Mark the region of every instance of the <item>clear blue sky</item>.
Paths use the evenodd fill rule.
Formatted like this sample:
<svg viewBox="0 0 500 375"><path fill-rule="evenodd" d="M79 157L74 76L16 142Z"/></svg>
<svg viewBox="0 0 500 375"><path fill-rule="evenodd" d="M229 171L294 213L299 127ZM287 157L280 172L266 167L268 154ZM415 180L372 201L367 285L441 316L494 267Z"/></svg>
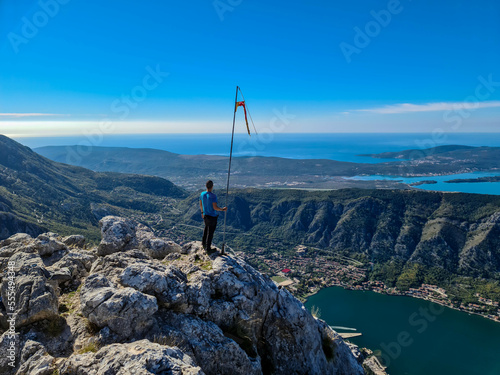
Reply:
<svg viewBox="0 0 500 375"><path fill-rule="evenodd" d="M438 128L448 131L498 131L500 112L500 72L500 2L496 0L329 1L197 0L193 1L67 0L1 0L0 5L0 133L23 135L78 133L104 119L112 120L116 133L153 132L223 132L231 124L235 84L241 86L257 128L268 128L276 123L276 111L290 114L280 132L340 132L375 131L428 132ZM150 69L162 72L156 80L147 77ZM132 92L137 100L125 101ZM357 30L371 34L362 38ZM373 12L384 15L377 21Z"/></svg>

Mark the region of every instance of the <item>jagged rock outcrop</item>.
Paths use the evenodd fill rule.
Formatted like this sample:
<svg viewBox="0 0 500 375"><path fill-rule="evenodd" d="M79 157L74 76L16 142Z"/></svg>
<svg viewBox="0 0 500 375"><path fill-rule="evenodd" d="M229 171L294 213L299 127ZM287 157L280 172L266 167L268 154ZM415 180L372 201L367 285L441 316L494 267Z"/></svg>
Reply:
<svg viewBox="0 0 500 375"><path fill-rule="evenodd" d="M155 238L149 229L131 220L108 216L101 221L103 240L97 249L78 249L84 242L59 238L56 234L46 234L35 239L21 234L1 243L0 254L3 264L15 263L21 265L15 269L17 290L23 290L17 301L19 340L16 344L16 368L0 361L1 372L8 374L51 374L58 371L62 374L232 374L364 374L361 357L356 358L347 344L324 322L313 317L296 298L240 259L230 256L207 255L197 241L182 246L171 244L175 249L159 260L148 251L154 243L169 241ZM0 352L4 353L10 345L7 330L0 339ZM2 301L6 301L8 279L2 280ZM0 309L5 318L6 307L2 302Z"/></svg>
<svg viewBox="0 0 500 375"><path fill-rule="evenodd" d="M147 340L142 340L124 344L115 344L109 345L101 349L96 353L88 353L71 356L61 367L60 373L71 375L106 374L161 374L184 375L203 375L204 373L199 366L197 366L193 360L179 349L174 347L169 347L151 342Z"/></svg>
<svg viewBox="0 0 500 375"><path fill-rule="evenodd" d="M165 240L155 237L152 231L147 227L131 220L113 216L106 216L100 221L100 225L102 234L102 240L98 248L98 255L108 255L116 252L134 249L142 249L146 254L155 259L162 259L171 252L181 252L181 247L172 241Z"/></svg>
<svg viewBox="0 0 500 375"><path fill-rule="evenodd" d="M2 278L1 291L2 300L5 313L16 313L15 326L20 327L40 320L53 318L58 316L58 293L54 284L49 282L50 274L46 269L40 256L35 253L29 253L17 252L9 258L10 267L8 276ZM9 306L9 303L16 303Z"/></svg>
<svg viewBox="0 0 500 375"><path fill-rule="evenodd" d="M83 285L80 295L81 310L84 316L88 318L90 322L95 324L101 328L108 327L118 336L125 339L134 334L142 334L153 324L152 315L159 309L155 298L144 294L132 288L118 288L109 281L105 276L98 274L93 274L86 279Z"/></svg>
<svg viewBox="0 0 500 375"><path fill-rule="evenodd" d="M40 256L48 256L52 255L56 252L63 251L67 251L67 246L63 242L59 240L58 235L54 233L45 233L47 234L42 234L37 237L33 247L39 252Z"/></svg>
<svg viewBox="0 0 500 375"><path fill-rule="evenodd" d="M82 248L84 247L86 240L84 236L80 235L72 235L65 237L61 240L65 245L69 247Z"/></svg>
<svg viewBox="0 0 500 375"><path fill-rule="evenodd" d="M49 375L54 374L56 367L54 363L55 358L51 356L43 345L36 341L28 340L24 346L20 358L21 364L17 373L24 374Z"/></svg>

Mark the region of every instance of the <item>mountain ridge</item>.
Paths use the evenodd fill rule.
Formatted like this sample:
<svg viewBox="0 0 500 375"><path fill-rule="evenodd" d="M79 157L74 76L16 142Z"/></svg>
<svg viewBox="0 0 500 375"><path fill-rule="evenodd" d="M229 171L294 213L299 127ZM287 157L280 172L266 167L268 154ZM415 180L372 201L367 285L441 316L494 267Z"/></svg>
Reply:
<svg viewBox="0 0 500 375"><path fill-rule="evenodd" d="M239 241L247 235L265 238L270 235L274 238L322 248L327 252L357 254L367 261L382 263L399 260L405 263L420 263L429 267L438 267L448 272L477 277L500 278L500 197L470 194L398 190L343 190L327 192L317 192L249 189L231 192L228 207L235 207L227 217L227 224L243 233ZM198 194L194 194L182 204L185 221L199 222L198 213L193 206Z"/></svg>
<svg viewBox="0 0 500 375"><path fill-rule="evenodd" d="M5 228L20 226L31 226L30 233L35 234L45 231L40 227L56 227L61 233L70 233L75 227L81 229L88 237L97 238L97 225L100 218L107 213L131 213L135 211L158 212L165 205L169 204L167 198L180 199L187 195L185 191L172 183L159 177L95 172L87 169L54 162L36 153L30 149L4 136L0 136L0 211L6 212L1 216L3 229L0 239L8 237L13 232ZM14 216L18 223L13 222Z"/></svg>

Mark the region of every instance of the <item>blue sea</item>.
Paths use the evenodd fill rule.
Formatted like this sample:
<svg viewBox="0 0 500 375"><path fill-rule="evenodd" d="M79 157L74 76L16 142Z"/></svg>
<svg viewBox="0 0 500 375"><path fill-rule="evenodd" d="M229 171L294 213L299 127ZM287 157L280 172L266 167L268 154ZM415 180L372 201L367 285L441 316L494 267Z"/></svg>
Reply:
<svg viewBox="0 0 500 375"><path fill-rule="evenodd" d="M422 133L328 133L316 134L262 133L257 135L235 134L233 156L270 156L297 159L326 159L362 163L377 163L391 161L391 159L376 159L358 155L399 151L410 149L421 149L445 145L459 145L500 147L500 133L444 133L438 137L432 134ZM136 134L132 135L105 135L100 138L90 139L85 136L57 137L17 138L19 142L31 148L61 145L84 145L114 147L149 148L164 150L180 154L188 154L229 155L231 134ZM387 177L377 176L364 176L360 179L393 179L408 182L422 181L428 179L437 180L438 184L417 186L419 188L429 190L468 192L487 194L500 194L500 182L480 183L464 183L456 184L444 183L446 179L463 178L473 178L495 175L495 173L473 173L475 174L410 179L394 176Z"/></svg>
<svg viewBox="0 0 500 375"><path fill-rule="evenodd" d="M444 145L495 146L500 147L500 133L465 133L445 134L438 139L430 134L420 133L334 133L317 134L264 133L256 135L235 134L233 155L238 156L270 156L300 159L326 159L355 162L374 163L382 162L387 160L356 156L360 154L366 154L427 148ZM21 143L32 148L44 146L87 144L98 146L144 148L150 148L159 149L181 154L198 154L229 155L231 134L135 134L133 135L104 135L101 139L89 140L85 136L57 137L16 138Z"/></svg>

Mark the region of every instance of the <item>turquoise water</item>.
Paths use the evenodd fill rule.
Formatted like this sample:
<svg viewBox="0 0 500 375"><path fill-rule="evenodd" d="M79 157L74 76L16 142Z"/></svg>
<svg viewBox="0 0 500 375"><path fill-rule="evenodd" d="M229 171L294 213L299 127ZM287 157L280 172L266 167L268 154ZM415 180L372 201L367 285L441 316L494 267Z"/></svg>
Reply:
<svg viewBox="0 0 500 375"><path fill-rule="evenodd" d="M345 290L339 287L322 289L318 294L310 297L306 304L308 311L313 306L319 307L322 319L332 326L340 326L355 329L363 335L350 340L357 345L379 351L382 356L382 362L388 365L388 374L393 375L500 375L500 323L477 316L447 308L422 300L407 297L382 295L374 292ZM340 332L353 332L355 331L336 329Z"/></svg>
<svg viewBox="0 0 500 375"><path fill-rule="evenodd" d="M500 195L500 182L486 182L464 183L446 183L445 181L456 179L473 179L481 177L488 177L500 175L498 172L474 172L472 173L458 174L443 176L419 177L386 176L377 175L367 176L357 176L348 178L348 179L365 180L383 180L400 181L406 183L414 183L420 181L428 181L432 180L438 182L435 184L426 184L414 186L419 189L454 192L475 193L484 194Z"/></svg>

